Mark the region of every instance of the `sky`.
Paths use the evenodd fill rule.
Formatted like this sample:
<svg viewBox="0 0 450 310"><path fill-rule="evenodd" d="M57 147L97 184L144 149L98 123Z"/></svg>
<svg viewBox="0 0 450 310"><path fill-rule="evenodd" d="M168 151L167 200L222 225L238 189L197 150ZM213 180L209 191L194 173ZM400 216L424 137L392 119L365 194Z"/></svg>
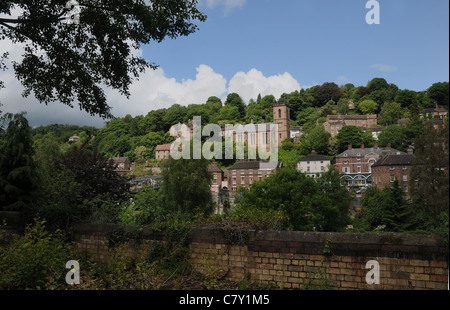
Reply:
<svg viewBox="0 0 450 310"><path fill-rule="evenodd" d="M105 89L112 112L116 117L145 115L152 110L169 107L174 104L202 104L211 96L216 96L224 100L229 93L237 92L247 103L252 98L271 94L278 98L283 94L328 82L340 85L351 83L356 86L365 85L373 78L381 77L403 89L422 91L437 82L449 81L449 0L378 0L380 11L380 24L367 24L366 17L373 7L366 8L367 0L199 0L198 8L208 16L207 22L198 23L199 31L188 36L147 45L136 51L149 62L159 65L157 70L149 70L130 86L131 96L129 100L110 89ZM0 80L4 82L6 87L0 90L1 111L14 113L25 111L31 126L54 124L72 124L102 127L106 121L98 117L93 117L79 109L77 103L73 109L59 103L41 104L32 96L24 99L21 95L23 88L11 69L0 72ZM22 48L3 40L0 44L0 54L9 50L11 60L20 58Z"/></svg>

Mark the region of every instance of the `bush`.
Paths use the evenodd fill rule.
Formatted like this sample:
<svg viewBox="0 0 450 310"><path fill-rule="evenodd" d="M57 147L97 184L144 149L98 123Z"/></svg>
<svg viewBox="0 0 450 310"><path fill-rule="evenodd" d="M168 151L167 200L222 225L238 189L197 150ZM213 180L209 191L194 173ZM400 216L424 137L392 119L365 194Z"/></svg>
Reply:
<svg viewBox="0 0 450 310"><path fill-rule="evenodd" d="M1 247L2 242L0 242L0 289L57 289L68 288L65 280L65 276L68 271L65 267L67 261L73 259L71 245L66 242L61 232L57 231L50 233L46 230L45 221L35 220L34 225L27 226L23 236L16 236L9 242Z"/></svg>

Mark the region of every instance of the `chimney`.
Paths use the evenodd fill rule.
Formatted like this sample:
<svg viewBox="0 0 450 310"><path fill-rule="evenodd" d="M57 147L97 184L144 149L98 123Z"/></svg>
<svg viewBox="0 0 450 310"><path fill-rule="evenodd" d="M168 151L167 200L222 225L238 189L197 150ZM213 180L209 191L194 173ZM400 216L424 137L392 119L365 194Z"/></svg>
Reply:
<svg viewBox="0 0 450 310"><path fill-rule="evenodd" d="M311 155L317 155L317 152L314 150L312 150Z"/></svg>
<svg viewBox="0 0 450 310"><path fill-rule="evenodd" d="M352 144L349 144L348 146L348 150L352 150Z"/></svg>
<svg viewBox="0 0 450 310"><path fill-rule="evenodd" d="M388 149L391 149L391 143L388 143L387 146Z"/></svg>
<svg viewBox="0 0 450 310"><path fill-rule="evenodd" d="M252 118L251 120L251 124L255 123L254 122Z"/></svg>
<svg viewBox="0 0 450 310"><path fill-rule="evenodd" d="M378 149L378 144L376 142L373 147L374 149Z"/></svg>
<svg viewBox="0 0 450 310"><path fill-rule="evenodd" d="M362 144L361 147L362 150L366 149L365 148L364 144Z"/></svg>
<svg viewBox="0 0 450 310"><path fill-rule="evenodd" d="M407 152L408 155L414 155L414 151L412 146L409 146Z"/></svg>

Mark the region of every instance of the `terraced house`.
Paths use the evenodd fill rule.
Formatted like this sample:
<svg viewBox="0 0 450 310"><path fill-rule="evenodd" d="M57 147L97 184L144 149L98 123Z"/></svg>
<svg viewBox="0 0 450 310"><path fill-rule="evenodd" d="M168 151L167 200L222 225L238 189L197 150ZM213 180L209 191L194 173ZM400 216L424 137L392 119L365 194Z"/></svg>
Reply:
<svg viewBox="0 0 450 310"><path fill-rule="evenodd" d="M347 150L338 155L335 159L334 169L344 174L342 179L346 186L353 187L353 186L362 187L372 184L372 166L382 157L388 155L406 155L406 153L392 148L390 144L383 148L378 147L376 143L372 148L367 148L363 145L359 148L354 148L350 144Z"/></svg>

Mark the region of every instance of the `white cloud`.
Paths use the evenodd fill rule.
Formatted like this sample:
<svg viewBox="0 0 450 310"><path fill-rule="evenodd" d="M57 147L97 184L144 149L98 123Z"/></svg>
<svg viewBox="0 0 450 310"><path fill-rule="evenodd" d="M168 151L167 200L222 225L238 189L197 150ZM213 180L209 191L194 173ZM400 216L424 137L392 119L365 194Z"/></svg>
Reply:
<svg viewBox="0 0 450 310"><path fill-rule="evenodd" d="M223 6L225 15L226 15L232 10L236 8L242 8L246 2L248 0L202 0L198 3L200 3L200 5L204 5L210 9L214 8L218 6Z"/></svg>
<svg viewBox="0 0 450 310"><path fill-rule="evenodd" d="M301 86L290 74L286 72L282 74L268 77L265 77L262 72L252 68L248 73L240 72L236 73L229 83L228 93L238 93L247 103L251 98L256 99L259 93L261 96L270 95L274 95L277 99L284 93L289 93L296 90L300 90Z"/></svg>
<svg viewBox="0 0 450 310"><path fill-rule="evenodd" d="M369 67L377 70L384 72L396 72L398 68L396 66L384 64L374 64Z"/></svg>

